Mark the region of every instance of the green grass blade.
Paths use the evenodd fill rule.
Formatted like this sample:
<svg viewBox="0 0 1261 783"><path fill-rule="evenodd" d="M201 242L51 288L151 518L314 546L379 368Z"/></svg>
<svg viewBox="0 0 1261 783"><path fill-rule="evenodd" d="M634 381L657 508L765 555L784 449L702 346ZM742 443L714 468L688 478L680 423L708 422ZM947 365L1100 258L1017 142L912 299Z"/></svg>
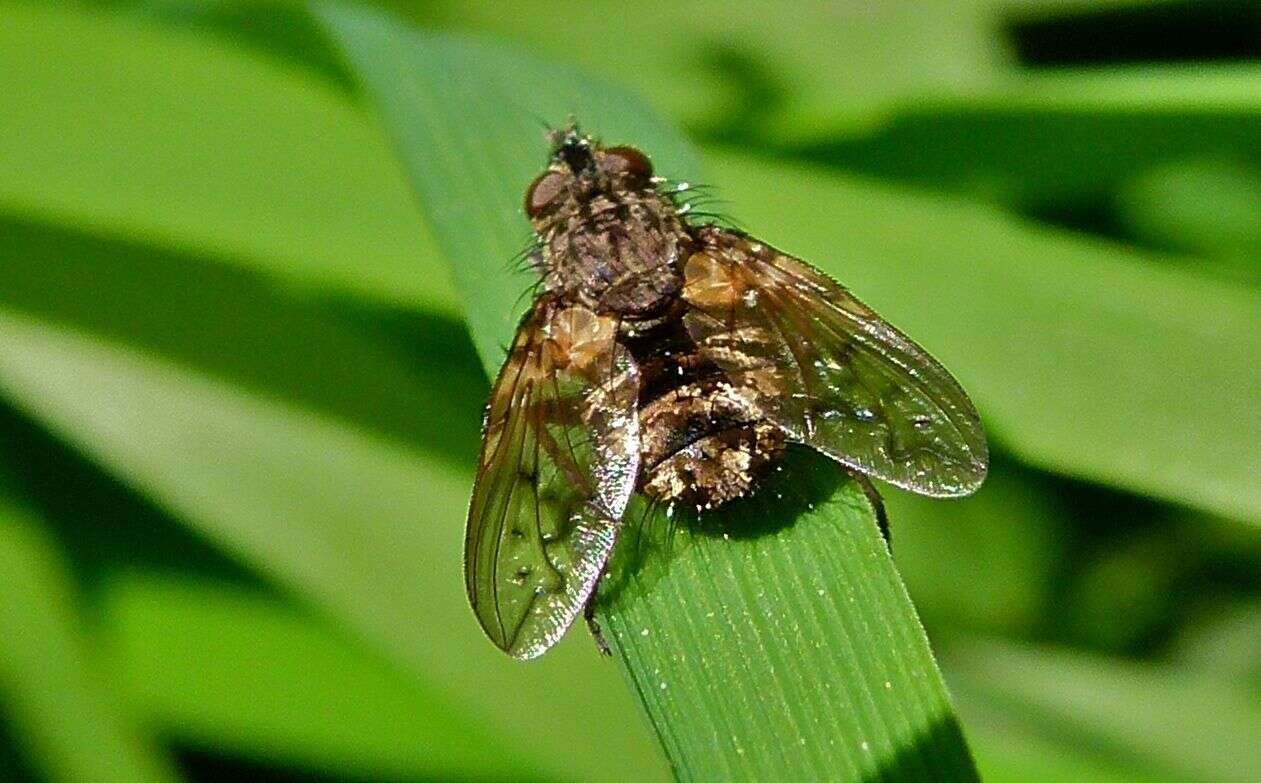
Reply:
<svg viewBox="0 0 1261 783"><path fill-rule="evenodd" d="M642 563L625 549L605 591L599 615L680 779L975 780L974 770L917 619L878 534L870 507L830 462L804 458L783 474L783 487L720 517L717 534L681 535L667 551L656 551ZM461 41L403 30L385 18L325 7L321 15L390 127L468 304L470 326L488 369L494 373L515 325L512 304L529 280L505 274L503 264L527 236L518 197L544 158L540 129L530 123L527 106L556 121L572 111L604 139L635 143L655 154L661 171L695 174L684 144L631 97L480 41Z"/></svg>
<svg viewBox="0 0 1261 783"><path fill-rule="evenodd" d="M969 700L978 700L1000 710L1011 720L1037 727L1047 736L1056 736L1097 749L1100 753L1173 779L1211 783L1248 783L1261 778L1261 752L1256 741L1261 729L1261 705L1241 681L1198 675L1160 664L1120 661L1077 652L1025 646L1001 641L972 640L951 645L946 660L952 684Z"/></svg>
<svg viewBox="0 0 1261 783"><path fill-rule="evenodd" d="M1189 265L1246 283L1261 284L1261 171L1231 163L1224 157L1220 159L1206 158L1176 161L1153 167L1125 184L1118 195L1118 218L1132 234L1151 244L1184 252L1194 256L1184 260Z"/></svg>
<svg viewBox="0 0 1261 783"><path fill-rule="evenodd" d="M351 97L310 73L184 30L69 4L9 4L0 5L0 139L0 208L37 220L203 255L224 264L266 273L283 282L361 297L380 304L458 313L445 265L425 266L433 254L407 185L378 128L354 106Z"/></svg>
<svg viewBox="0 0 1261 783"><path fill-rule="evenodd" d="M969 692L955 685L952 693L965 721L978 766L986 783L1082 783L1169 783L1169 775L1152 771L1140 762L1104 752L1079 738L1049 734L1013 716L1012 711L998 709L970 696Z"/></svg>
<svg viewBox="0 0 1261 783"><path fill-rule="evenodd" d="M1014 60L1010 37L1003 32L1011 20L1012 4L994 0L962 0L948 4L884 4L850 8L821 0L795 3L791 14L764 14L764 5L748 1L646 2L647 12L626 14L615 0L594 0L566 10L564 35L558 35L552 6L542 0L528 0L507 13L494 4L463 3L428 13L439 23L496 34L553 57L561 57L641 91L654 104L685 125L763 145L825 143L906 123L921 130L896 150L877 140L878 159L864 161L859 148L849 160L875 169L942 168L971 182L1052 185L1064 173L1089 176L1090 165L1107 171L1160 144L1183 153L1219 143L1242 150L1254 136L1261 96L1256 65L1202 61L1189 68L1180 63L1115 67L1021 68ZM1003 159L987 161L985 151L994 145ZM1021 134L1033 134L1023 146L1007 143ZM1229 127L1241 122L1251 135L1236 134ZM1190 118L1198 133L1176 129ZM1030 154L1052 144L1056 154ZM952 123L933 130L934 118Z"/></svg>
<svg viewBox="0 0 1261 783"><path fill-rule="evenodd" d="M51 323L60 324L199 369L239 387L276 396L383 436L426 447L459 466L469 465L476 454L478 402L450 394L450 388L470 386L480 395L485 383L478 364L470 357L441 361L443 349L468 346L457 321L425 314L412 317L406 348L385 343L338 314L272 284L271 280L196 254L180 253L144 243L124 242L14 219L0 210L0 306ZM428 361L412 361L410 351L433 357Z"/></svg>
<svg viewBox="0 0 1261 783"><path fill-rule="evenodd" d="M683 527L665 546L658 543L637 568L615 569L605 586L598 614L681 780L972 780L972 764L924 637L862 492L852 482L840 482L832 462L804 451L793 454L786 467L755 497L729 509L697 531ZM631 530L623 549L639 548Z"/></svg>
<svg viewBox="0 0 1261 783"><path fill-rule="evenodd" d="M61 562L55 544L28 513L0 495L0 631L0 695L15 736L22 738L33 763L49 780L70 783L158 783L180 779L173 765L124 706L121 692L90 653L90 638L82 622L65 564Z"/></svg>
<svg viewBox="0 0 1261 783"><path fill-rule="evenodd" d="M1000 87L983 90L949 91L890 107L886 122L869 133L842 135L819 132L807 153L830 164L876 177L906 181L925 188L966 190L984 199L1061 214L1074 207L1084 208L1103 203L1120 187L1154 168L1173 162L1224 160L1245 165L1254 159L1254 141L1261 132L1261 69L1254 64L1218 66L1200 62L1197 67L1105 68L1014 75Z"/></svg>
<svg viewBox="0 0 1261 783"><path fill-rule="evenodd" d="M558 34L555 6L541 0L525 0L506 13L492 4L466 3L443 8L432 16L444 23L486 31L526 45L550 57L563 58L630 87L683 124L776 142L820 127L853 129L881 121L890 104L905 96L994 82L1004 61L993 14L986 10L994 0L960 0L947 4L867 4L856 8L819 0L794 3L790 13L766 13L766 5L750 0L702 0L690 3L649 0L628 14L617 0L593 0L565 9L563 34Z"/></svg>
<svg viewBox="0 0 1261 783"><path fill-rule="evenodd" d="M185 746L367 780L512 780L523 775L523 758L514 752L486 753L502 742L485 723L474 720L467 710L321 618L250 589L219 582L149 574L114 575L104 586L101 624L129 703L151 723Z"/></svg>

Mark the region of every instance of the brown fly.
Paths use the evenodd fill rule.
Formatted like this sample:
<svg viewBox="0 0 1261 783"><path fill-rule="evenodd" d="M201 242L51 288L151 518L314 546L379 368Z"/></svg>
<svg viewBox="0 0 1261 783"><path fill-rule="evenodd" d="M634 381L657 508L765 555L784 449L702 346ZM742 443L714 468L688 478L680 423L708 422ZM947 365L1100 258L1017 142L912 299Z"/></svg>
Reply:
<svg viewBox="0 0 1261 783"><path fill-rule="evenodd" d="M867 475L930 497L956 497L976 491L988 470L987 444L976 411L961 387L937 361L824 273L742 232L690 218L675 188L655 176L647 155L629 146L603 147L573 128L550 133L551 163L529 186L524 205L539 245L532 258L543 283L521 325L491 394L466 537L466 588L476 615L492 642L513 656L527 660L551 648L591 599L614 545L631 494L639 491L654 503L708 510L753 491L790 443L805 444L832 458L870 489Z"/></svg>

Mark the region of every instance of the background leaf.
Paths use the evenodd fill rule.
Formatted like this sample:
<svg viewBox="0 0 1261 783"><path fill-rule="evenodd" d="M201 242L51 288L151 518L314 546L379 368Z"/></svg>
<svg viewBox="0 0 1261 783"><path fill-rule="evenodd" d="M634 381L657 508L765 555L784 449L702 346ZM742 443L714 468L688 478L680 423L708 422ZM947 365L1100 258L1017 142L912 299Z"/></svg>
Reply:
<svg viewBox="0 0 1261 783"><path fill-rule="evenodd" d="M344 91L219 42L143 21L67 7L8 4L0 12L0 68L7 88L0 91L0 205L11 214L177 250L201 252L217 261L268 273L295 284L363 295L384 303L454 313L446 267L425 265L434 256L417 226L414 200L375 123L357 111Z"/></svg>
<svg viewBox="0 0 1261 783"><path fill-rule="evenodd" d="M988 83L996 77L1000 53L991 41L984 10L989 0L954 3L949 7L889 3L849 6L815 0L795 4L791 14L764 14L760 5L746 0L722 3L709 1L686 4L650 0L643 14L621 15L619 4L603 0L567 10L565 36L555 35L554 10L544 2L526 1L516 17L493 13L492 7L466 3L429 12L428 17L456 27L491 31L604 74L646 95L654 104L691 127L724 127L733 115L743 119L742 136L779 137L809 128L864 127L876 121L894 98L931 87L943 88Z"/></svg>
<svg viewBox="0 0 1261 783"><path fill-rule="evenodd" d="M1117 755L1137 762L1151 771L1183 780L1254 781L1261 769L1261 756L1255 749L1256 730L1261 724L1261 709L1227 682L1211 683L1159 667L1109 662L1064 652L1028 649L1000 643L979 642L951 647L951 659L956 687L994 703L1007 703L1028 720L1052 726L1060 736L1109 748ZM1018 690L1003 686L1009 670L1018 670L1023 686Z"/></svg>
<svg viewBox="0 0 1261 783"><path fill-rule="evenodd" d="M0 689L12 711L13 731L27 741L31 764L52 780L151 783L177 780L174 767L135 718L118 703L115 685L89 656L90 637L83 626L64 564L60 560L55 546L25 511L5 495L0 497L0 611Z"/></svg>
<svg viewBox="0 0 1261 783"><path fill-rule="evenodd" d="M130 701L167 735L197 748L222 751L367 779L445 778L507 780L525 775L529 761L516 752L485 753L499 741L488 726L443 694L436 693L367 646L316 618L252 590L209 580L197 581L155 576L130 575L112 580L106 589L103 614L110 648Z"/></svg>

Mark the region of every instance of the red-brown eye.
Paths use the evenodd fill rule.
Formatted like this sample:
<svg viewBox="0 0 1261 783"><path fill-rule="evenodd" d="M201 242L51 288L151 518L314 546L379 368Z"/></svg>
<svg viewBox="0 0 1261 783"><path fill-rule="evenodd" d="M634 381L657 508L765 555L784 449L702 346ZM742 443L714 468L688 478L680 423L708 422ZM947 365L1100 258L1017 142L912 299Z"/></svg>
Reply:
<svg viewBox="0 0 1261 783"><path fill-rule="evenodd" d="M633 179L647 181L652 175L653 171L651 162L646 155L634 147L626 146L619 146L605 149L603 164L608 173L624 173Z"/></svg>
<svg viewBox="0 0 1261 783"><path fill-rule="evenodd" d="M526 192L524 208L528 217L537 218L556 202L565 190L566 183L569 178L566 174L556 171L547 171L535 179Z"/></svg>

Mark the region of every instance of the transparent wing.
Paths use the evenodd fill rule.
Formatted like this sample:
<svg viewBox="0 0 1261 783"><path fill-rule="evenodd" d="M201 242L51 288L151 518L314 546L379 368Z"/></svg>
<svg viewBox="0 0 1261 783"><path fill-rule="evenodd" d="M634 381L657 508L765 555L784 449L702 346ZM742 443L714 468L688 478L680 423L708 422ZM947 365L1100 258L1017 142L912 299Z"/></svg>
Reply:
<svg viewBox="0 0 1261 783"><path fill-rule="evenodd" d="M616 322L579 307L566 309L542 300L521 327L494 387L485 422L482 452L467 525L465 548L466 589L474 611L492 642L519 659L536 657L555 643L583 608L613 547L619 523L635 484L639 457L637 402L639 382L637 366L627 350L616 343Z"/></svg>
<svg viewBox="0 0 1261 783"><path fill-rule="evenodd" d="M714 227L702 232L702 249L687 261L684 296L691 308L684 318L688 331L704 353L733 381L758 399L766 415L794 439L811 446L854 469L924 495L945 497L970 494L980 486L988 469L988 449L979 418L966 393L938 362L823 273L758 241Z"/></svg>

